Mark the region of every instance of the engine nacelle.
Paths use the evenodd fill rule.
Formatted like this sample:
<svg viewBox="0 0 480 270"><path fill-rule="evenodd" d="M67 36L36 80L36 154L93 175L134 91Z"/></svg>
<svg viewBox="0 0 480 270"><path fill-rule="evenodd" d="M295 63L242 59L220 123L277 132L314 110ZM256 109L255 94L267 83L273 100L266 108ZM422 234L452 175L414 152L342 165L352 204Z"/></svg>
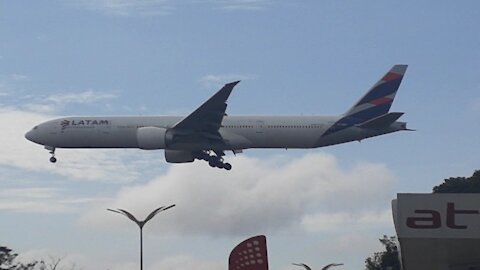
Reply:
<svg viewBox="0 0 480 270"><path fill-rule="evenodd" d="M167 162L172 163L183 163L192 162L194 161L194 157L192 152L191 151L179 150L165 150L165 158Z"/></svg>
<svg viewBox="0 0 480 270"><path fill-rule="evenodd" d="M150 150L161 149L165 149L166 143L165 137L167 131L165 128L153 127L141 127L137 129L137 141L139 149Z"/></svg>

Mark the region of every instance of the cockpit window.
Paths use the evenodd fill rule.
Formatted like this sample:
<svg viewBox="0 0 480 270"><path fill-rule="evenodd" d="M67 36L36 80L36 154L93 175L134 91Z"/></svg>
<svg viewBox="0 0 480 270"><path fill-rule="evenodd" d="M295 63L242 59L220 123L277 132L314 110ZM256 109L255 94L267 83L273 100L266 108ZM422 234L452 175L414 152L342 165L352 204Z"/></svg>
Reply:
<svg viewBox="0 0 480 270"><path fill-rule="evenodd" d="M36 126L32 129L35 130L39 127L37 126Z"/></svg>

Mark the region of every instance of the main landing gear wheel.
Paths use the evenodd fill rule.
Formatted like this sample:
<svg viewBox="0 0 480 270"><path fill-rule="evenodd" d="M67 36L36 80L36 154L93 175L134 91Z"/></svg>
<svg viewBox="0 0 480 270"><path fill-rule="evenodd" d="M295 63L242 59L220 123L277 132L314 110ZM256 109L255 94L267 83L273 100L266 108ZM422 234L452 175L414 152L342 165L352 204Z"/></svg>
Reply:
<svg viewBox="0 0 480 270"><path fill-rule="evenodd" d="M211 167L217 167L218 163L214 160L212 159L211 158L208 162Z"/></svg>
<svg viewBox="0 0 480 270"><path fill-rule="evenodd" d="M230 170L232 169L232 165L229 163L224 163L222 158L217 155L210 155L210 151L204 151L197 153L195 158L198 159L207 161L210 167L216 168L220 168L228 170Z"/></svg>
<svg viewBox="0 0 480 270"><path fill-rule="evenodd" d="M56 163L57 161L57 159L56 158L52 156L53 157L49 157L51 158L49 159L51 163Z"/></svg>
<svg viewBox="0 0 480 270"><path fill-rule="evenodd" d="M223 168L227 170L231 170L232 169L232 165L229 163L225 163L224 165L223 163Z"/></svg>

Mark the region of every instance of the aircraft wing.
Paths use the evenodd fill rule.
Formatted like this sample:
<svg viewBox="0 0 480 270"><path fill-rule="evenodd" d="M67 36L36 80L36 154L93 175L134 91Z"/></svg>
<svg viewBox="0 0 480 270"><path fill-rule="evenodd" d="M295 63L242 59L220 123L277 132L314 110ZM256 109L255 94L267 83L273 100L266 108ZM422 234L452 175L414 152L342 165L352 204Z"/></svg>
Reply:
<svg viewBox="0 0 480 270"><path fill-rule="evenodd" d="M240 81L235 81L225 85L215 94L193 112L181 120L172 127L175 129L190 130L192 131L201 132L208 137L213 134L217 136L223 117L224 117L227 106L226 102L233 89Z"/></svg>

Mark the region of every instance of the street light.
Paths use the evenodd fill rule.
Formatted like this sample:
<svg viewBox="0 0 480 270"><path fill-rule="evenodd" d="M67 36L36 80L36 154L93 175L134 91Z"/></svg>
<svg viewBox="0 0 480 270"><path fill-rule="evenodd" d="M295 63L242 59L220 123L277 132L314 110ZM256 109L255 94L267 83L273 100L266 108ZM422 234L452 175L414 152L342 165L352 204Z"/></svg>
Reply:
<svg viewBox="0 0 480 270"><path fill-rule="evenodd" d="M143 229L144 225L156 215L161 212L171 208L175 206L175 204L165 207L163 206L154 210L142 221L137 220L132 214L125 210L121 209L106 209L109 211L116 213L121 214L125 216L134 222L139 226L140 230L140 270L143 270Z"/></svg>

